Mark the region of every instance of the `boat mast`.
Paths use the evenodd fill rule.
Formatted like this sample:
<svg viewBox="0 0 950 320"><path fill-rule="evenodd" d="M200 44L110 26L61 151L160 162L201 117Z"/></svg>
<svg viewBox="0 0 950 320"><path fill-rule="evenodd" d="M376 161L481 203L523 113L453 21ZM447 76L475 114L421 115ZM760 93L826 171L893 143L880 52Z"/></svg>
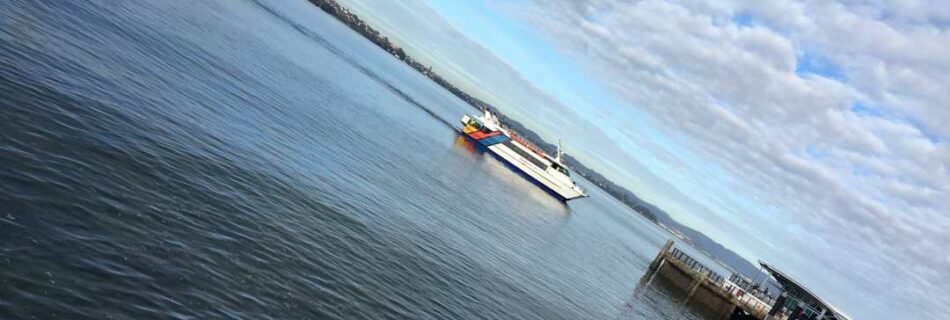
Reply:
<svg viewBox="0 0 950 320"><path fill-rule="evenodd" d="M485 108L484 109L484 114L483 116L484 122L489 123L495 128L492 129L498 129L496 128L500 127L500 123L494 115L490 111L487 107Z"/></svg>
<svg viewBox="0 0 950 320"><path fill-rule="evenodd" d="M555 161L559 163L562 163L562 159L563 151L561 145L561 139L558 139L557 149L556 154Z"/></svg>

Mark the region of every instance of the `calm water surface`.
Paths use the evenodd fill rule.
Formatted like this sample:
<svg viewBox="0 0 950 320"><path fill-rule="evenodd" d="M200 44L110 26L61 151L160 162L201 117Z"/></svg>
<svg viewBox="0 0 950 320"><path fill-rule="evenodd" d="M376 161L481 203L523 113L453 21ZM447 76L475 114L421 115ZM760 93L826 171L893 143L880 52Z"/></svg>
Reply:
<svg viewBox="0 0 950 320"><path fill-rule="evenodd" d="M5 319L209 319L613 319L696 318L660 290L633 293L648 263L668 235L582 180L594 197L564 205L490 157L475 151L449 127L469 107L304 1L12 1L0 2L0 318Z"/></svg>

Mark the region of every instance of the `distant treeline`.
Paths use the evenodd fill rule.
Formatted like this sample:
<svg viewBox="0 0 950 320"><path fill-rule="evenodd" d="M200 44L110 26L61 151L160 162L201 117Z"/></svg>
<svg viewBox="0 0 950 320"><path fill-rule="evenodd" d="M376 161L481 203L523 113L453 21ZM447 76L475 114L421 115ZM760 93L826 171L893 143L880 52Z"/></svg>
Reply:
<svg viewBox="0 0 950 320"><path fill-rule="evenodd" d="M549 154L556 152L556 145L545 142L540 136L520 123L508 117L489 104L466 93L432 71L431 67L423 64L408 56L403 49L395 45L385 36L370 26L357 16L333 0L308 0L313 4L342 22L395 57L441 86L477 110L490 109L498 116L502 123ZM758 268L728 249L697 231L681 224L674 220L664 211L642 200L629 190L616 184L597 172L584 165L569 155L565 155L564 162L573 171L596 185L601 189L644 217L655 223L662 223L684 234L695 245L724 260L733 267L747 274L758 272Z"/></svg>
<svg viewBox="0 0 950 320"><path fill-rule="evenodd" d="M409 66L426 76L462 100L479 110L490 107L488 104L470 95L453 85L437 74L431 71L431 67L423 64L408 56L403 49L393 44L389 39L367 24L356 15L332 0L308 0L312 3L339 20L398 59L403 61Z"/></svg>

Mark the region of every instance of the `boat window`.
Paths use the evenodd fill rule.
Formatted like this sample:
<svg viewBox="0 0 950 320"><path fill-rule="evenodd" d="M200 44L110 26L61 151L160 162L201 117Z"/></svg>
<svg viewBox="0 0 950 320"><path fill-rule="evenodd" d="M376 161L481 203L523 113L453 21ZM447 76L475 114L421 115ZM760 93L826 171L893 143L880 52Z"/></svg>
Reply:
<svg viewBox="0 0 950 320"><path fill-rule="evenodd" d="M510 140L502 143L513 151L517 153L522 157L528 160L536 166L542 169L547 168L547 164L538 159L527 151L517 146Z"/></svg>

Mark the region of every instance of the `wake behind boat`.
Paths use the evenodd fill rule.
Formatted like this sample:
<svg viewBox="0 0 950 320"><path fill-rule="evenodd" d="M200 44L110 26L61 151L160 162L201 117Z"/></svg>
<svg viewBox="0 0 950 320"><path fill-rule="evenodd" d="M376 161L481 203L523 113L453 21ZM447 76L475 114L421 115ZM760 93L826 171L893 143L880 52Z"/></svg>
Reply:
<svg viewBox="0 0 950 320"><path fill-rule="evenodd" d="M550 156L502 126L496 117L485 109L483 116L476 116L464 115L461 119L463 133L495 155L521 171L527 176L563 201L567 201L588 196L570 177L569 169L563 165L562 159L563 153L559 144L555 157Z"/></svg>

